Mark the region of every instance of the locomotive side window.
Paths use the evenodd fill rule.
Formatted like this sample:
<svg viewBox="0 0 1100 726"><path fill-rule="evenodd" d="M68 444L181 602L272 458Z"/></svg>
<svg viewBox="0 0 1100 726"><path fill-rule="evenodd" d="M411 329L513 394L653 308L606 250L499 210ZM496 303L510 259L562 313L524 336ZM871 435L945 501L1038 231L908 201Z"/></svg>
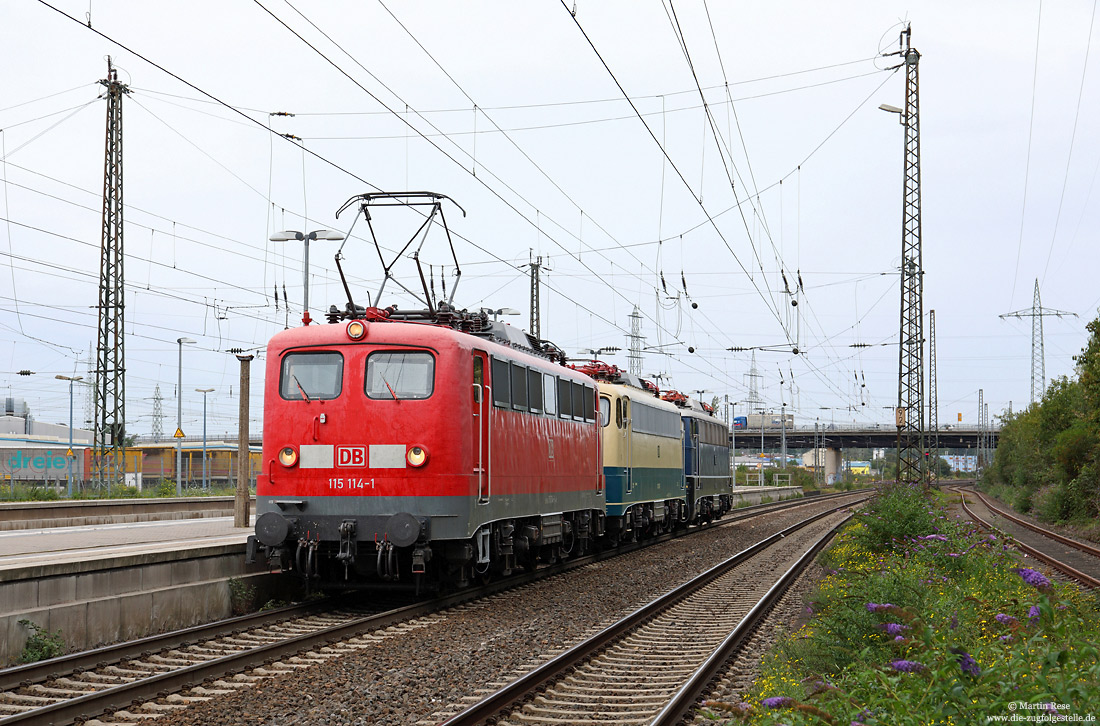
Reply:
<svg viewBox="0 0 1100 726"><path fill-rule="evenodd" d="M650 434L672 438L680 438L682 432L680 417L677 413L635 403L634 408L633 429L637 432Z"/></svg>
<svg viewBox="0 0 1100 726"><path fill-rule="evenodd" d="M615 419L617 428L622 429L624 426L623 403L623 399L617 398L615 402Z"/></svg>
<svg viewBox="0 0 1100 726"><path fill-rule="evenodd" d="M599 399L600 426L605 427L609 426L611 415L611 402L609 398L601 396ZM619 411L621 418L621 405Z"/></svg>
<svg viewBox="0 0 1100 726"><path fill-rule="evenodd" d="M556 377L550 374L543 374L543 385L545 412L549 415L557 415L557 396L556 392L557 388Z"/></svg>
<svg viewBox="0 0 1100 726"><path fill-rule="evenodd" d="M558 407L559 415L564 418L570 418L572 414L571 383L568 379L558 379Z"/></svg>
<svg viewBox="0 0 1100 726"><path fill-rule="evenodd" d="M511 399L510 390L510 374L508 361L493 358L491 363L492 377L491 383L493 396L493 401L496 406L509 407Z"/></svg>
<svg viewBox="0 0 1100 726"><path fill-rule="evenodd" d="M582 420L584 416L584 386L577 382L572 382L572 390L571 394L572 402L572 413L574 420Z"/></svg>
<svg viewBox="0 0 1100 726"><path fill-rule="evenodd" d="M543 409L543 401L541 379L541 373L533 369L527 369L528 395L528 406L530 411L535 412L541 412Z"/></svg>
<svg viewBox="0 0 1100 726"><path fill-rule="evenodd" d="M341 354L336 352L300 352L287 354L282 361L279 390L282 398L288 400L330 400L338 398L342 390L343 358Z"/></svg>
<svg viewBox="0 0 1100 726"><path fill-rule="evenodd" d="M367 359L365 382L365 392L369 398L382 400L425 399L431 396L434 388L434 358L430 353L406 351L408 352L376 352L369 355Z"/></svg>
<svg viewBox="0 0 1100 726"><path fill-rule="evenodd" d="M594 388L583 387L584 405L584 417L587 422L594 422L596 419L596 392Z"/></svg>
<svg viewBox="0 0 1100 726"><path fill-rule="evenodd" d="M510 364L511 386L511 401L513 409L524 411L528 410L527 377L527 369L523 366L512 362Z"/></svg>

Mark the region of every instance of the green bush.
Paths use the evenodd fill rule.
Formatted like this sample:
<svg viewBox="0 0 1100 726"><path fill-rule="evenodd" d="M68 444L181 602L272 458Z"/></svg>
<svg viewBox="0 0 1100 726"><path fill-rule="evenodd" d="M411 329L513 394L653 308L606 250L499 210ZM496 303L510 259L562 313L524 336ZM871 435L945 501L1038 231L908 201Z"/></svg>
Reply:
<svg viewBox="0 0 1100 726"><path fill-rule="evenodd" d="M864 548L878 552L889 550L904 538L926 535L933 532L934 520L931 495L919 486L889 483L883 485L861 512L860 517L864 525L858 532L857 537Z"/></svg>
<svg viewBox="0 0 1100 726"><path fill-rule="evenodd" d="M32 631L19 657L19 663L30 663L52 658L62 655L65 651L66 645L61 636L61 630L51 632L39 625L27 619L21 619L17 622Z"/></svg>
<svg viewBox="0 0 1100 726"><path fill-rule="evenodd" d="M252 611L255 604L256 588L240 579L236 578L229 578L228 583L232 612L236 615L242 615Z"/></svg>

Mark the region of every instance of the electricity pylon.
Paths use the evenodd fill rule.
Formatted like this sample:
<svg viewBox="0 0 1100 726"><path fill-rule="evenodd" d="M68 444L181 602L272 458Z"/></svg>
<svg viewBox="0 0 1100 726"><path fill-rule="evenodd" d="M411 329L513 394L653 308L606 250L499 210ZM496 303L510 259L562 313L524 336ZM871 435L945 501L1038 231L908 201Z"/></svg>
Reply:
<svg viewBox="0 0 1100 726"><path fill-rule="evenodd" d="M1045 390L1045 360L1042 317L1047 316L1057 317L1070 316L1077 317L1076 313L1041 307L1039 282L1036 278L1034 290L1033 306L1029 309L1025 309L1000 315L1002 319L1012 317L1019 319L1027 317L1032 317L1032 350L1031 373L1031 402L1034 403L1042 397Z"/></svg>

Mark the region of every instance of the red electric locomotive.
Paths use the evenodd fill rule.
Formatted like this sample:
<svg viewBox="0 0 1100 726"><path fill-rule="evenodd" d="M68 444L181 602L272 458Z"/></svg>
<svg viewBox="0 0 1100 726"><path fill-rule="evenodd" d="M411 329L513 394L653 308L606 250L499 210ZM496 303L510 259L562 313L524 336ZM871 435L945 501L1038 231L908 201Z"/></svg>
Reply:
<svg viewBox="0 0 1100 726"><path fill-rule="evenodd" d="M516 329L488 319L487 314L456 311L447 303L432 302L422 311L356 307L350 300L347 314L331 308L330 323L287 330L274 336L267 347L263 463L258 481L256 534L249 538L249 558L264 556L273 567L297 571L314 585L329 588L369 586L373 583L464 586L468 581L586 551L604 531L604 498L595 382L562 364L556 350Z"/></svg>

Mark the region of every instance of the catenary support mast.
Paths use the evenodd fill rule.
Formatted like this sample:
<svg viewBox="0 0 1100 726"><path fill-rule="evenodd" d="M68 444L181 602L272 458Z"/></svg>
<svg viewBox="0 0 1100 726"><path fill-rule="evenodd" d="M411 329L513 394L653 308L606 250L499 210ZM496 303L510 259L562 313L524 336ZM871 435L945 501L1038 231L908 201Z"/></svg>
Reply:
<svg viewBox="0 0 1100 726"><path fill-rule="evenodd" d="M936 357L935 310L929 310L929 357L928 380L929 384L928 405L928 437L929 451L927 473L927 478L930 485L936 482L938 478L936 472L939 459L938 424L938 403Z"/></svg>
<svg viewBox="0 0 1100 726"><path fill-rule="evenodd" d="M906 75L906 96L902 119L904 130L904 159L899 368L897 427L898 483L923 484L924 477L923 320L922 304L923 278L921 231L919 100L918 70L920 55L911 45L911 28L907 27L901 34L901 54Z"/></svg>
<svg viewBox="0 0 1100 726"><path fill-rule="evenodd" d="M107 108L100 275L98 305L98 338L94 398L94 417L93 479L97 486L110 488L124 484L125 456L125 398L123 224L123 171L122 96L130 92L128 87L117 80L117 73L108 57L108 78L98 81L106 88Z"/></svg>

